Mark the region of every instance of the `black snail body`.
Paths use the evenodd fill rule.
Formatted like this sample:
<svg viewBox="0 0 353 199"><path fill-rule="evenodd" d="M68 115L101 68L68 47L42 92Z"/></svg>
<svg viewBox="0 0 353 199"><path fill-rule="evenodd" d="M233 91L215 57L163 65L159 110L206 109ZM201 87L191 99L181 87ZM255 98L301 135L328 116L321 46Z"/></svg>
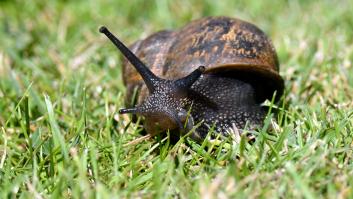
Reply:
<svg viewBox="0 0 353 199"><path fill-rule="evenodd" d="M271 99L276 90L277 98L282 94L284 85L283 80L278 74L279 66L276 53L271 42L263 32L254 25L237 19L225 17L209 17L194 21L177 31L163 31L155 33L144 40L137 41L131 46L132 52L104 27L100 28L100 32L104 33L120 50L124 55L126 59L124 63L124 81L128 90L128 97L129 101L135 87L139 89L138 105L132 108L121 109L119 113L132 113L145 117L144 126L148 133L152 135L168 130L186 133L196 124L201 124L189 135L195 140L203 140L211 128L217 133L227 134L234 124L239 130L247 127L252 129L262 125L266 112L261 103L266 99Z"/></svg>

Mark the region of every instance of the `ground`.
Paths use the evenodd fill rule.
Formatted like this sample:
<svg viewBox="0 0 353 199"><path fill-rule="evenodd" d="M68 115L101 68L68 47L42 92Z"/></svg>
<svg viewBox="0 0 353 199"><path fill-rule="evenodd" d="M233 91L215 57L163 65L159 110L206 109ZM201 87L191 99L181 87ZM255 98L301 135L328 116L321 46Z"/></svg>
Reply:
<svg viewBox="0 0 353 199"><path fill-rule="evenodd" d="M353 45L353 2L348 0L334 1L258 1L254 0L228 1L195 0L165 1L92 0L84 1L39 1L1 0L0 5L0 193L0 198L57 198L63 196L67 198L124 198L128 197L153 198L266 198L349 198L353 197ZM124 107L125 88L122 83L120 55L116 50L97 29L104 24L127 44L159 30L178 28L191 20L210 15L223 15L240 18L255 24L267 33L273 41L278 53L280 62L280 74L285 78L286 90L281 103L275 105L266 102L279 113L273 117L276 121L268 119L263 129L253 133L257 137L255 142L249 142L245 135L232 140L208 142L199 145L186 138L174 145L169 144L168 139L156 138L133 144L127 144L140 136L140 125L130 123L130 117L117 115L118 108ZM270 122L275 127L268 129Z"/></svg>

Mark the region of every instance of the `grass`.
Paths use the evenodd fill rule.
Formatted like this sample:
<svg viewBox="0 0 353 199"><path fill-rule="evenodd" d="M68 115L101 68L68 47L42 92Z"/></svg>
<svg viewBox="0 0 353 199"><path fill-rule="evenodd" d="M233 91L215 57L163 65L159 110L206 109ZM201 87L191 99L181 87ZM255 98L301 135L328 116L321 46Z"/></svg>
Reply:
<svg viewBox="0 0 353 199"><path fill-rule="evenodd" d="M0 198L60 198L174 198L330 198L353 198L353 192L353 30L353 2L348 0L334 1L227 1L127 1L90 0L86 1L6 1L0 1L0 186ZM123 99L126 91L122 82L119 54L104 36L98 33L98 26L105 24L125 42L130 43L160 29L180 27L193 19L209 15L224 15L236 17L255 23L272 38L280 59L281 73L286 82L286 93L281 104L277 123L272 131L265 128L259 132L255 143L249 143L243 136L238 144L232 141L198 144L190 142L190 147L185 146L185 139L174 145L170 145L168 139L157 138L126 146L128 142L140 137L141 125L130 123L129 117L117 115L118 108L124 106Z"/></svg>

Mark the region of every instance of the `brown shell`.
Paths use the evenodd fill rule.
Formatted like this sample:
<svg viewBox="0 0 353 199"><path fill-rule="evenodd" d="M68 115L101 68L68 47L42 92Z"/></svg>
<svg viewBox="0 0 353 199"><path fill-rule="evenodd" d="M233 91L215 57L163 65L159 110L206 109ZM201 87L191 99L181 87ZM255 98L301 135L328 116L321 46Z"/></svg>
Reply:
<svg viewBox="0 0 353 199"><path fill-rule="evenodd" d="M221 71L231 71L237 73L251 74L256 83L264 85L265 94L264 98L271 98L275 90L277 90L277 96L281 95L284 85L283 80L279 74L279 65L276 53L271 41L262 31L252 24L241 20L227 17L207 17L192 22L177 31L163 31L155 33L144 40L139 40L131 46L131 50L158 76L168 79L175 79L183 77L187 75L201 65L206 66L206 73L213 73ZM125 60L123 65L124 81L128 88L128 99L130 98L134 87L138 85L143 85L142 79L133 67ZM144 98L147 93L147 89L143 86L140 100Z"/></svg>

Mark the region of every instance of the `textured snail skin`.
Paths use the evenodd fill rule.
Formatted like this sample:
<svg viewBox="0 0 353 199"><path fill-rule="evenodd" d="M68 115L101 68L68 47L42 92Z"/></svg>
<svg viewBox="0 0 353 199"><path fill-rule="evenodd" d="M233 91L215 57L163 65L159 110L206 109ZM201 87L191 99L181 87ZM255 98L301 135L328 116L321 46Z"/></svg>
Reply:
<svg viewBox="0 0 353 199"><path fill-rule="evenodd" d="M133 90L137 87L139 91L137 110L141 111L137 114L145 117L145 129L152 135L166 130L181 129L180 123L188 122L187 131L195 124L201 122L201 126L190 136L196 140L203 140L212 127L218 133L226 135L229 129L234 125L239 129L243 129L246 125L252 129L262 125L266 112L260 105L265 99L271 99L276 90L276 99L282 95L284 85L283 80L278 73L279 65L276 53L272 43L264 33L254 25L241 20L227 17L207 17L192 22L176 31L162 31L155 33L143 40L136 41L129 49L158 77L165 79L152 90L145 86L146 78L142 79L140 74L135 70L130 60L124 59L123 70L124 83L127 87L127 102L131 101ZM187 88L180 89L173 86L174 80L187 76L201 65L207 69L198 79ZM186 113L191 110L190 117L186 117Z"/></svg>
<svg viewBox="0 0 353 199"><path fill-rule="evenodd" d="M219 75L205 74L192 86L189 98L192 99L193 104L192 105L191 114L195 122L204 121L197 131L199 137L204 138L207 134L210 127L214 126L214 130L225 135L228 133L229 128L232 128L233 123L238 129L243 129L248 121L249 128L253 129L259 126L262 126L266 111L255 100L255 91L251 84L245 82L231 77L223 76ZM200 96L207 96L207 101ZM201 97L194 97L198 95Z"/></svg>

